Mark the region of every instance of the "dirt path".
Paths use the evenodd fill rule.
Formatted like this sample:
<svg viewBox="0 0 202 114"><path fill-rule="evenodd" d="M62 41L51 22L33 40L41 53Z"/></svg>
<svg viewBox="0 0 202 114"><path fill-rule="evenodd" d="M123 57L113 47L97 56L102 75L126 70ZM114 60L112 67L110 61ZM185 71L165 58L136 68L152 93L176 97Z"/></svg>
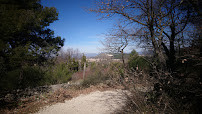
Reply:
<svg viewBox="0 0 202 114"><path fill-rule="evenodd" d="M126 97L124 97L125 95L125 91L121 90L118 90L114 91L104 91L102 92L98 91L92 92L86 95L81 95L77 97L70 100L66 100L65 103L58 103L54 105L50 106L47 106L40 110L39 111L37 114L109 114L114 112L121 108L121 107L125 105Z"/></svg>

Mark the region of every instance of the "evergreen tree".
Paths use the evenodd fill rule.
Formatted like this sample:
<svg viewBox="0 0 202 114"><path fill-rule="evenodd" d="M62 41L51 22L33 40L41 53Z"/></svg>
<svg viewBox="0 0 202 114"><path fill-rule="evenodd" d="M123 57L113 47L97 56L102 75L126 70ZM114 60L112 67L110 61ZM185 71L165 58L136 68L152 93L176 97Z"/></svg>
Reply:
<svg viewBox="0 0 202 114"><path fill-rule="evenodd" d="M37 64L41 65L49 59L55 56L60 49L64 43L64 39L58 36L56 38L54 35L54 31L48 28L49 25L58 19L58 13L55 7L44 7L40 4L40 0L0 0L0 65L0 79L4 80L8 78L8 73L16 71L15 74L11 73L12 76L22 77L23 70L23 66L33 66Z"/></svg>
<svg viewBox="0 0 202 114"><path fill-rule="evenodd" d="M84 65L84 64L86 61L86 57L83 53L83 55L81 59L81 69L83 69Z"/></svg>

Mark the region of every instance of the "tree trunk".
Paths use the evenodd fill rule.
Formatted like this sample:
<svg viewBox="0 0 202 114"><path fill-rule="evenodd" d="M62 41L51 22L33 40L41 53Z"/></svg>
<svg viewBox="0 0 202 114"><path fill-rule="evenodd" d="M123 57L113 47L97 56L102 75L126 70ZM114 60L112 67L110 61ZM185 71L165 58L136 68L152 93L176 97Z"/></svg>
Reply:
<svg viewBox="0 0 202 114"><path fill-rule="evenodd" d="M124 59L123 48L121 51L122 59L122 61L125 68L125 63Z"/></svg>
<svg viewBox="0 0 202 114"><path fill-rule="evenodd" d="M174 43L176 34L175 36L175 25L171 25L171 33L172 31L170 42L170 54L168 58L168 66L170 69L172 73L175 69L175 48Z"/></svg>

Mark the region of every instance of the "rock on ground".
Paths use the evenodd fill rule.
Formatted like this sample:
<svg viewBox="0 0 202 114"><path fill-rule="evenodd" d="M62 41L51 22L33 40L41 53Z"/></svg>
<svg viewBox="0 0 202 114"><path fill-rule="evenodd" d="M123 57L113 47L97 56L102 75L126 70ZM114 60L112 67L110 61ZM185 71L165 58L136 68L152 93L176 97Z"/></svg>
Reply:
<svg viewBox="0 0 202 114"><path fill-rule="evenodd" d="M70 100L66 100L65 103L58 103L54 105L45 107L38 112L37 114L109 114L114 112L120 109L125 105L126 101L126 91L121 90L118 90L114 91L103 91L105 92L96 91L86 95L81 95L77 97Z"/></svg>

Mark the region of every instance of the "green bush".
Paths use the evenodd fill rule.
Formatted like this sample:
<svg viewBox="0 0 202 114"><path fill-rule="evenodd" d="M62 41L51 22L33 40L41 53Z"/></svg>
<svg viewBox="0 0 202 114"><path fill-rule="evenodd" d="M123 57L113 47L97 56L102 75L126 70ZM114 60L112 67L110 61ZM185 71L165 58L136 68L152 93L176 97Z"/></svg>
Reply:
<svg viewBox="0 0 202 114"><path fill-rule="evenodd" d="M0 89L3 90L10 90L17 89L21 88L21 89L29 87L33 88L31 87L34 87L39 86L44 84L44 75L45 73L40 67L36 66L22 66L24 67L20 68L7 72L2 78L0 82Z"/></svg>
<svg viewBox="0 0 202 114"><path fill-rule="evenodd" d="M46 73L45 80L47 84L51 84L64 83L69 81L70 79L71 81L71 76L73 72L74 71L71 71L69 67L65 63L61 63L56 65L55 66L49 67Z"/></svg>
<svg viewBox="0 0 202 114"><path fill-rule="evenodd" d="M40 86L44 84L44 76L45 72L38 66L33 66L31 67L27 66L23 68L23 77L21 81L21 87L22 85L24 89L24 87L30 87L28 86L33 87Z"/></svg>
<svg viewBox="0 0 202 114"><path fill-rule="evenodd" d="M65 83L71 80L71 76L74 71L71 71L69 67L64 63L61 63L53 66L52 65L47 67L43 66L44 67L40 66L36 65L37 66L24 66L20 68L13 70L9 71L2 76L1 75L0 86L0 90L3 91L8 91L18 89L22 89L30 87L31 88L39 86L48 85L52 84Z"/></svg>
<svg viewBox="0 0 202 114"><path fill-rule="evenodd" d="M148 62L142 57L138 55L138 53L134 50L133 50L130 55L130 57L128 61L128 64L129 68L136 69L137 65L138 67L138 69L147 71L150 70L150 66Z"/></svg>
<svg viewBox="0 0 202 114"><path fill-rule="evenodd" d="M18 86L19 75L20 73L18 69L16 70L14 70L7 73L3 76L1 78L0 83L0 87L1 91L7 90L5 91L16 89Z"/></svg>
<svg viewBox="0 0 202 114"><path fill-rule="evenodd" d="M138 66L139 69L144 70L149 70L150 69L150 65L149 64L143 57L138 56L136 57L130 58L128 62L129 68L133 68L134 69Z"/></svg>

